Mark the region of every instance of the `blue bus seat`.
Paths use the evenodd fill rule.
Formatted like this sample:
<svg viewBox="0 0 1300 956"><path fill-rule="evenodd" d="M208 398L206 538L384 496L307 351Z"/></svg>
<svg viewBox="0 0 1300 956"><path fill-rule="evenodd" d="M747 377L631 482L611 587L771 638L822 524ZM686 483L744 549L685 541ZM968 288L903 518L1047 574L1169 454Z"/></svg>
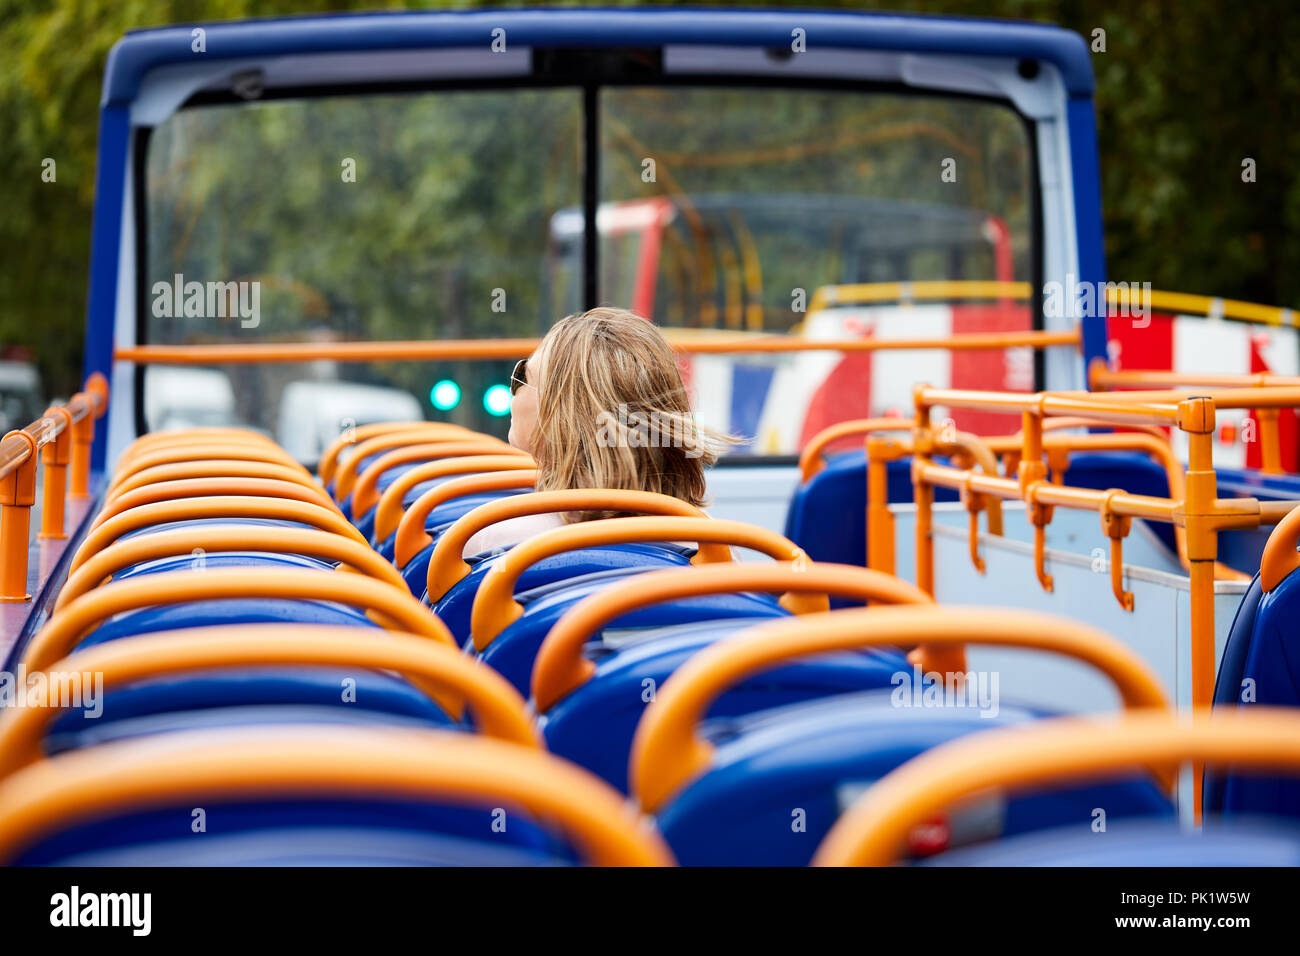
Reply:
<svg viewBox="0 0 1300 956"><path fill-rule="evenodd" d="M587 682L563 698L538 720L550 751L585 767L619 790L627 792L629 756L636 727L652 697L648 692L662 685L679 665L700 649L754 625L753 617L699 621L648 630L622 646L612 647L599 640L589 642L584 654L596 664L596 671ZM892 675L909 668L901 652L874 650L822 655L772 669L728 689L708 710L709 717L733 717L838 693L888 687Z"/></svg>
<svg viewBox="0 0 1300 956"><path fill-rule="evenodd" d="M686 567L696 549L669 544L619 544L567 552L544 559L529 567L520 575L516 588L517 594L554 582L577 578L582 575L616 569L636 569L649 570L667 567ZM434 612L443 621L456 639L463 642L470 637L470 620L473 601L483 578L507 549L502 549L466 558L471 571L431 605ZM425 592L422 599L429 604L429 595Z"/></svg>
<svg viewBox="0 0 1300 956"><path fill-rule="evenodd" d="M501 632L479 656L526 697L529 693L533 665L540 646L556 622L581 599L650 569L643 566L633 566L591 573L542 585L515 595L525 613ZM743 618L751 625L759 619L789 616L774 597L764 594L739 593L698 597L640 608L611 622L608 629L625 628L653 629L685 623L718 619Z"/></svg>
<svg viewBox="0 0 1300 956"><path fill-rule="evenodd" d="M1174 822L1125 820L1107 826L1105 832L1093 832L1089 826L1077 826L1024 834L996 842L948 851L921 861L923 866L1206 867L1300 867L1300 828L1275 821L1207 821L1201 832L1186 830Z"/></svg>
<svg viewBox="0 0 1300 956"><path fill-rule="evenodd" d="M1292 571L1269 593L1264 593L1257 574L1239 607L1228 636L1215 686L1214 707L1248 707L1259 705L1300 707L1300 635L1294 622L1300 618L1300 575ZM1208 768L1203 782L1204 812L1228 815L1261 815L1300 818L1300 781L1292 776L1269 776L1228 772ZM1251 700L1242 701L1246 682L1250 680Z"/></svg>
<svg viewBox="0 0 1300 956"><path fill-rule="evenodd" d="M299 800L205 803L202 838L194 836L193 807L185 806L101 818L64 829L27 848L14 862L26 866L153 865L228 866L347 865L573 865L577 857L564 844L534 823L524 811L508 808L505 832L493 831L493 809L392 800Z"/></svg>
<svg viewBox="0 0 1300 956"><path fill-rule="evenodd" d="M683 865L806 865L834 822L865 787L923 751L967 734L1030 721L1048 715L1002 701L996 716L987 716L974 707L895 707L891 701L892 692L870 691L801 703L734 718L715 719L700 725L703 736L715 746L710 768L687 784L656 816L660 830ZM1064 787L1024 794L986 808L984 813L953 827L954 840L963 828L975 838L1001 837L1076 822L1087 827L1095 807L1106 807L1108 818L1147 817L1174 819L1175 809L1154 780L1133 776L1116 782Z"/></svg>

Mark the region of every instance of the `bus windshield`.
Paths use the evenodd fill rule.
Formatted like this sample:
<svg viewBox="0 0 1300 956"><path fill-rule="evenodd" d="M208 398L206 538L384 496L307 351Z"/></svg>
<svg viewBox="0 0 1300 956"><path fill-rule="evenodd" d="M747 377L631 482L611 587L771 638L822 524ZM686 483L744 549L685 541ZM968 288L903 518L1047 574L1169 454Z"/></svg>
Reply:
<svg viewBox="0 0 1300 956"><path fill-rule="evenodd" d="M141 327L147 344L496 339L539 336L562 315L598 304L630 307L687 344L692 336L780 334L803 338L920 337L1032 327L1032 307L1022 299L908 303L906 289L917 281L973 280L1030 283L1038 239L1030 126L1006 103L865 90L703 84L601 87L593 98L572 86L332 96L186 106L150 131L144 162L145 261ZM203 389L186 388L187 375L154 368L146 425L161 428L177 411L265 430L309 462L333 434L360 421L396 414L445 420L504 435L508 421L510 360L232 364L202 369ZM991 388L1032 388L1032 358L1008 353L890 352L888 361L860 352L683 354L682 368L702 421L747 439L732 455L792 454L812 432L841 419L905 411L913 381ZM902 282L898 293L856 300L828 291ZM592 221L599 241L585 241ZM210 394L213 409L194 407Z"/></svg>

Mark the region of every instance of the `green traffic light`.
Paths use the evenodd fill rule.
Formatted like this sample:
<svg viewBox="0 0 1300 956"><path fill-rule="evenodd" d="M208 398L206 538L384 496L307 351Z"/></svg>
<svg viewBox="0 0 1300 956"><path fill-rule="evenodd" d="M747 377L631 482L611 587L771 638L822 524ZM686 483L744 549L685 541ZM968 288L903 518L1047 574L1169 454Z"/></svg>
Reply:
<svg viewBox="0 0 1300 956"><path fill-rule="evenodd" d="M511 397L509 389L505 384L495 384L487 389L483 398L483 404L486 411L493 416L500 417L507 415L510 411Z"/></svg>
<svg viewBox="0 0 1300 956"><path fill-rule="evenodd" d="M461 397L461 389L456 382L444 379L436 383L430 391L430 401L436 409L443 411L451 410L457 406Z"/></svg>

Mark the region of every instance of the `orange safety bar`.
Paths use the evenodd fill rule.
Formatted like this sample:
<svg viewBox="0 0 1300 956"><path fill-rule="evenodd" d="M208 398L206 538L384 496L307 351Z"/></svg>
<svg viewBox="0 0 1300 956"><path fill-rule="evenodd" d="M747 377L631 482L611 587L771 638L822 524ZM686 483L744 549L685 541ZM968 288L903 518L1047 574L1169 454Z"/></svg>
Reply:
<svg viewBox="0 0 1300 956"><path fill-rule="evenodd" d="M326 360L355 362L467 360L481 361L520 358L532 354L541 339L472 339L463 340L205 345L143 345L115 349L115 360L144 364L193 365L228 364L264 364ZM890 350L996 350L1014 347L1078 347L1081 334L1076 330L968 333L936 338L885 339L861 338L818 340L776 334L747 336L713 335L671 339L674 350L687 354L772 353L815 351L868 352Z"/></svg>
<svg viewBox="0 0 1300 956"><path fill-rule="evenodd" d="M317 467L317 472L322 483L327 483L334 477L342 452L349 447L374 437L385 434L427 428L430 433L438 432L457 437L479 437L477 433L458 425L420 421L406 421L369 424L346 429L325 450Z"/></svg>
<svg viewBox="0 0 1300 956"><path fill-rule="evenodd" d="M516 806L566 833L590 862L607 866L673 865L672 855L657 832L629 807L622 795L579 767L537 749L478 735L399 727L365 728L335 726L315 728L248 727L178 733L99 745L39 761L0 781L0 860L9 861L40 838L90 819L167 806L304 796L310 799L389 798L492 806Z"/></svg>
<svg viewBox="0 0 1300 956"><path fill-rule="evenodd" d="M257 433L221 430L212 434L185 432L149 433L131 443L118 459L117 465L119 469L146 454L162 450L203 446L215 444L244 446L256 449L269 449L277 453L283 450L269 439Z"/></svg>
<svg viewBox="0 0 1300 956"><path fill-rule="evenodd" d="M896 860L911 829L964 798L981 791L1013 792L1112 776L1118 771L1164 765L1171 770L1189 760L1228 765L1237 770L1279 768L1300 771L1300 717L1288 709L1253 706L1236 710L1217 710L1189 721L1164 712L1128 713L1121 718L1103 721L1066 718L983 732L940 745L915 757L876 782L836 821L811 862L820 866L881 866Z"/></svg>
<svg viewBox="0 0 1300 956"><path fill-rule="evenodd" d="M257 598L325 601L355 606L373 613L384 628L410 632L454 647L456 643L441 620L431 614L405 589L362 576L309 570L258 568L216 568L197 573L189 571L162 573L111 583L90 591L63 606L34 637L22 658L29 670L42 669L71 652L85 635L113 615L145 607L179 604L192 601Z"/></svg>
<svg viewBox="0 0 1300 956"><path fill-rule="evenodd" d="M181 462L158 465L142 470L120 484L110 493L105 495L105 501L109 502L136 489L159 482L201 478L250 478L271 479L296 483L315 490L320 487L305 469L261 461L237 461L214 459Z"/></svg>
<svg viewBox="0 0 1300 956"><path fill-rule="evenodd" d="M145 504L199 497L227 496L281 498L306 502L337 511L337 505L321 488L307 483L264 478L207 477L155 482L120 494L108 501L92 523L92 529L123 512Z"/></svg>
<svg viewBox="0 0 1300 956"><path fill-rule="evenodd" d="M175 556L195 556L195 570L206 569L200 556L210 553L242 551L303 555L341 562L341 569L350 569L402 589L406 586L395 568L369 547L342 535L306 528L274 528L251 526L212 525L204 527L175 529L123 539L97 552L71 573L58 595L55 605L56 611L76 598L100 585L113 574L139 563Z"/></svg>
<svg viewBox="0 0 1300 956"><path fill-rule="evenodd" d="M680 598L748 591L786 592L782 604L789 607L794 594L841 597L892 604L933 604L928 595L899 578L855 566L830 563L795 563L789 564L723 564L687 569L648 572L583 599L557 621L540 647L532 673L531 688L535 708L540 715L592 678L597 666L582 654L585 643L613 620L638 608ZM792 608L806 613L825 609L796 605Z"/></svg>
<svg viewBox="0 0 1300 956"><path fill-rule="evenodd" d="M209 444L168 447L147 451L124 465L119 465L107 492L112 495L124 483L145 469L169 463L205 460L254 461L280 464L290 468L302 468L295 460L281 450L250 444L234 444L225 443L217 445Z"/></svg>
<svg viewBox="0 0 1300 956"><path fill-rule="evenodd" d="M974 644L1046 650L1074 658L1094 666L1113 681L1126 708L1158 708L1163 712L1170 705L1158 679L1141 657L1111 636L1088 625L1057 616L1003 608L910 606L839 610L816 616L774 621L755 626L732 639L706 647L687 660L659 690L653 707L647 708L635 733L629 770L630 793L648 813L660 810L685 784L709 767L713 749L695 730L716 699L730 687L792 660L826 652L913 645L936 649Z"/></svg>
<svg viewBox="0 0 1300 956"><path fill-rule="evenodd" d="M1093 390L1188 386L1223 387L1241 387L1300 386L1300 376L1284 376L1267 373L1234 374L1190 373L1161 370L1134 370L1112 371L1104 360L1097 358L1089 366L1089 384ZM1259 424L1259 437L1262 473L1275 475L1286 474L1281 462L1281 445L1278 408L1260 408L1255 411Z"/></svg>
<svg viewBox="0 0 1300 956"><path fill-rule="evenodd" d="M857 435L864 435L887 431L911 432L913 426L909 420L898 418L870 418L864 419L848 420L831 425L816 434L803 449L799 458L800 480L805 483L815 476L824 465L822 454L829 445L836 441Z"/></svg>
<svg viewBox="0 0 1300 956"><path fill-rule="evenodd" d="M406 495L421 483L456 476L532 469L533 460L526 452L517 451L511 454L482 454L445 458L418 465L397 477L382 493L375 508L374 534L377 541L384 542L397 530L404 516L403 505ZM421 522L432 509L431 505L421 516ZM421 497L411 505L418 508ZM436 491L442 484L430 490ZM449 499L443 498L438 503Z"/></svg>
<svg viewBox="0 0 1300 956"><path fill-rule="evenodd" d="M89 559L131 531L171 522L204 518L265 518L300 522L342 536L368 546L365 537L338 512L315 504L287 499L231 496L213 496L144 504L118 514L91 530L73 556L69 571L74 572Z"/></svg>
<svg viewBox="0 0 1300 956"><path fill-rule="evenodd" d="M525 494L486 503L467 513L443 533L432 552L427 578L427 590L430 602L436 602L470 571L463 559L464 546L474 534L494 524L514 518L543 514L563 513L584 510L607 510L620 512L689 517L708 517L700 509L675 497L650 492L613 489L572 489ZM715 562L730 560L730 552L724 547L709 547L704 561Z"/></svg>
<svg viewBox="0 0 1300 956"><path fill-rule="evenodd" d="M459 434L443 434L423 427L415 429L384 433L358 443L349 457L336 470L334 494L340 502L351 493L359 476L359 469L362 462L373 455L413 445L446 444L464 445L468 439ZM509 449L508 443L483 435L474 440L480 443L491 444L495 449Z"/></svg>
<svg viewBox="0 0 1300 956"><path fill-rule="evenodd" d="M1261 557L1259 576L1262 590L1266 593L1271 592L1293 571L1300 566L1300 554L1297 550L1297 543L1300 539L1300 507L1295 507L1274 527L1267 541Z"/></svg>
<svg viewBox="0 0 1300 956"><path fill-rule="evenodd" d="M622 543L697 541L701 546L691 564L730 561L730 554L713 554L703 546L708 543L746 547L781 561L807 561L804 551L788 539L767 529L743 522L703 517L619 517L578 523L540 533L518 544L499 559L484 577L475 596L471 612L471 632L476 649L484 651L502 631L523 614L523 608L514 598L514 589L519 577L527 568L553 555L582 549ZM827 605L824 594L820 599L796 592L786 604L791 611L825 610Z"/></svg>
<svg viewBox="0 0 1300 956"><path fill-rule="evenodd" d="M90 451L94 436L94 422L106 413L109 393L107 380L97 372L86 380L85 391L76 394L63 406L51 407L39 421L0 437L0 604L29 601L27 587L31 508L35 505L38 461L44 464L43 514L40 538L61 539L66 536L64 526L66 498L88 498Z"/></svg>
<svg viewBox="0 0 1300 956"><path fill-rule="evenodd" d="M533 489L538 474L535 469L512 469L492 474L472 474L446 481L422 494L401 516L394 541L394 564L401 570L424 548L432 544L433 540L425 529L425 522L431 512L440 505L456 498L484 492L515 489Z"/></svg>
<svg viewBox="0 0 1300 956"><path fill-rule="evenodd" d="M413 635L390 631L375 639L358 639L356 628L295 624L217 626L133 636L80 650L47 668L45 676L56 682L58 674L96 674L105 692L141 680L224 668L293 665L358 668L398 672L457 720L467 703L482 733L529 747L542 746L524 701L511 684L490 668L480 667L459 650ZM71 702L54 694L45 706L14 709L0 720L0 779L42 758L42 740L47 728Z"/></svg>
<svg viewBox="0 0 1300 956"><path fill-rule="evenodd" d="M381 497L377 486L381 476L389 470L403 464L432 462L444 459L468 456L513 456L532 464L532 458L528 453L513 448L493 438L473 441L448 441L437 443L407 445L385 453L365 468L353 485L351 510L354 520L366 515L377 505Z"/></svg>

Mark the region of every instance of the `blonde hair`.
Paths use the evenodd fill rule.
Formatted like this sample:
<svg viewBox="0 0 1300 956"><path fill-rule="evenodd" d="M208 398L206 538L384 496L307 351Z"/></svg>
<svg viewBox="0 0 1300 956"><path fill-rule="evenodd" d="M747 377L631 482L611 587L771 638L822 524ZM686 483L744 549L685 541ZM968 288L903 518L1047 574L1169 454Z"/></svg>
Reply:
<svg viewBox="0 0 1300 956"><path fill-rule="evenodd" d="M669 495L700 507L707 500L704 468L714 463L722 449L738 440L696 424L673 348L653 323L625 309L599 308L562 318L548 332L528 363L528 380L538 388L538 415L533 449L538 471L537 491L582 488L641 490ZM568 519L585 520L611 516L611 512L583 512Z"/></svg>

